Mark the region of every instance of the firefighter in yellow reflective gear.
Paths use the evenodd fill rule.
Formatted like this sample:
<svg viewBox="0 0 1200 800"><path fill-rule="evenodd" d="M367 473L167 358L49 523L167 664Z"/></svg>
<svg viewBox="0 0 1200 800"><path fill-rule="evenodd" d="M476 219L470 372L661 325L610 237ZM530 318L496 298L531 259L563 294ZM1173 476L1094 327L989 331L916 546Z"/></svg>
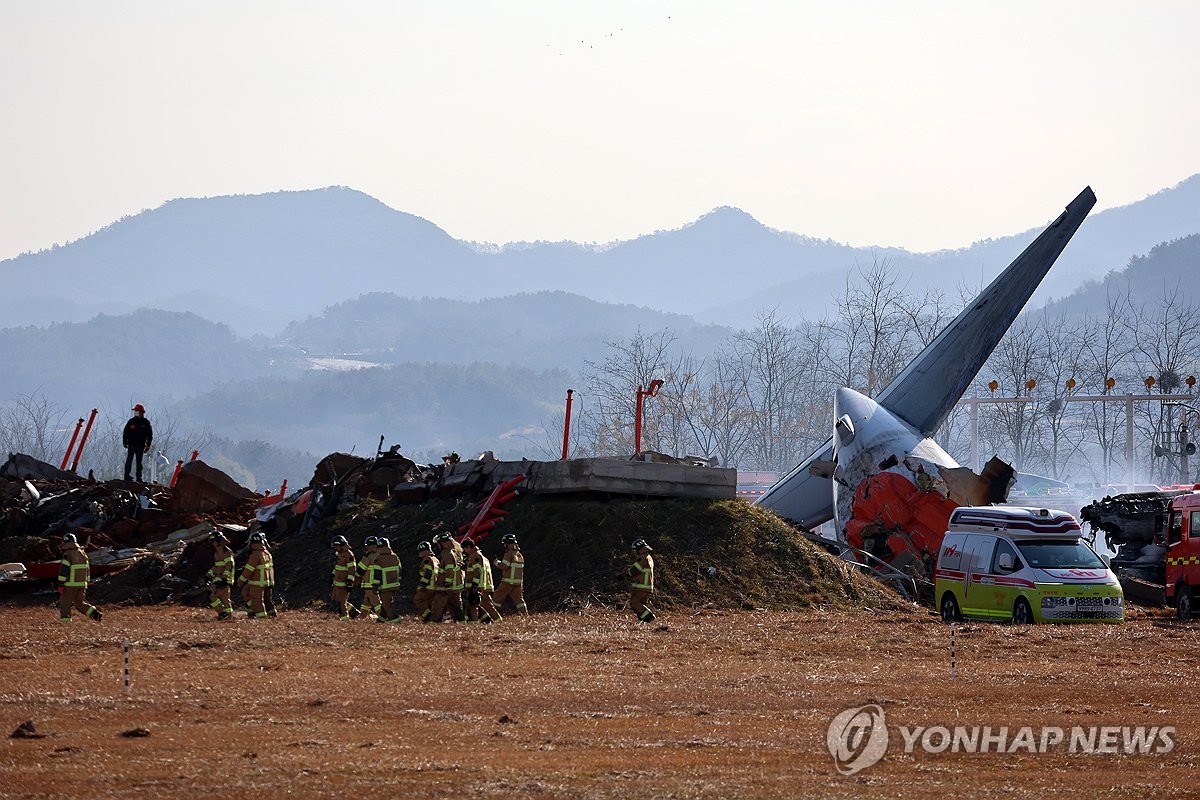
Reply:
<svg viewBox="0 0 1200 800"><path fill-rule="evenodd" d="M467 539L462 542L466 562L465 577L467 622L481 621L486 624L495 621L501 621L501 617L492 600L492 594L494 587L491 564L474 541Z"/></svg>
<svg viewBox="0 0 1200 800"><path fill-rule="evenodd" d="M213 549L213 567L207 572L207 578L210 584L211 606L217 613L217 620L226 620L232 618L233 609L231 592L234 581L235 563L234 553L225 534L219 531L212 533L210 539Z"/></svg>
<svg viewBox="0 0 1200 800"><path fill-rule="evenodd" d="M401 561L393 550L389 539L381 536L378 540L378 553L375 565L378 571L380 604L382 609L377 621L382 622L400 622L395 606L395 597L400 586L401 566Z"/></svg>
<svg viewBox="0 0 1200 800"><path fill-rule="evenodd" d="M71 618L71 609L75 608L99 623L102 619L102 612L85 601L86 589L90 579L90 566L88 558L74 534L68 533L62 537L62 556L58 578L60 622L69 622Z"/></svg>
<svg viewBox="0 0 1200 800"><path fill-rule="evenodd" d="M364 541L365 550L363 558L358 562L355 586L363 589L363 597L360 609L361 613L369 616L374 614L376 619L383 609L380 604L378 590L379 582L376 561L378 554L379 537L371 536Z"/></svg>
<svg viewBox="0 0 1200 800"><path fill-rule="evenodd" d="M359 610L355 607L348 604L349 592L353 586L357 565L355 556L344 536L338 536L333 540L334 562L331 580L331 600L339 615L339 619L348 620L359 615Z"/></svg>
<svg viewBox="0 0 1200 800"><path fill-rule="evenodd" d="M523 580L524 558L515 535L507 534L500 538L506 549L504 553L496 562L500 575L500 583L492 598L495 608L502 609L506 598L511 600L517 612L524 615L529 614L523 595Z"/></svg>
<svg viewBox="0 0 1200 800"><path fill-rule="evenodd" d="M433 537L433 545L439 548L441 566L439 579L431 606L431 620L436 623L441 623L448 608L455 622L462 622L465 618L462 605L462 592L464 588L464 575L462 565L462 549L460 544L454 540L450 534L442 532Z"/></svg>
<svg viewBox="0 0 1200 800"><path fill-rule="evenodd" d="M274 586L273 558L266 546L266 536L259 531L250 535L250 555L236 583L249 607L248 617L255 619L266 618L268 614L264 601L264 594L267 589Z"/></svg>
<svg viewBox="0 0 1200 800"><path fill-rule="evenodd" d="M632 543L632 549L637 559L629 568L628 573L632 580L630 600L630 607L641 622L650 622L655 619L655 615L648 605L654 590L654 561L651 554L652 549L644 539L638 539Z"/></svg>
<svg viewBox="0 0 1200 800"><path fill-rule="evenodd" d="M263 602L268 617L274 618L278 615L274 600L274 584L273 555L266 534L261 534L265 558L271 563L270 580L263 590Z"/></svg>
<svg viewBox="0 0 1200 800"><path fill-rule="evenodd" d="M417 545L417 554L421 558L418 577L418 586L413 598L413 602L419 617L423 623L429 623L432 617L432 602L435 595L440 574L440 562L433 552L431 542L423 541Z"/></svg>

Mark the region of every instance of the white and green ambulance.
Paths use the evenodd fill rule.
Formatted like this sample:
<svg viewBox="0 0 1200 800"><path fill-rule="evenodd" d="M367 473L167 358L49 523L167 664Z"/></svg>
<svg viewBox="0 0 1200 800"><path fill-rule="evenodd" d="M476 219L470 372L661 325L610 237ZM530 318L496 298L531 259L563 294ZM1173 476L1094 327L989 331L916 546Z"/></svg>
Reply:
<svg viewBox="0 0 1200 800"><path fill-rule="evenodd" d="M948 622L966 618L1012 621L1019 624L1051 622L1121 622L1124 618L1124 594L1115 574L1081 537L1081 527L1074 517L1063 511L1012 506L959 507L951 513L949 529L943 538L935 571L935 597L943 619Z"/></svg>

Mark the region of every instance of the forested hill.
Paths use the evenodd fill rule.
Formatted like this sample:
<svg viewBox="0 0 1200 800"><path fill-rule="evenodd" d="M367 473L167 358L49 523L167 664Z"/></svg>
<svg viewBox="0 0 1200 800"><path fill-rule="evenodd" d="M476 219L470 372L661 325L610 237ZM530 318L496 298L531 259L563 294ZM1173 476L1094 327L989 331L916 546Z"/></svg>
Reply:
<svg viewBox="0 0 1200 800"><path fill-rule="evenodd" d="M0 385L4 389L0 403L18 394L43 393L59 402L89 406L107 401L124 408L130 401L152 402L166 396L182 397L209 386L230 381L243 381L282 370L282 365L273 364L265 348L235 335L227 326L212 323L191 313L141 310L129 314L113 315L99 314L86 323L60 323L44 327L0 328Z"/></svg>
<svg viewBox="0 0 1200 800"><path fill-rule="evenodd" d="M321 314L289 325L274 341L282 350L309 356L345 356L381 364L416 360L459 364L478 361L520 365L536 369L559 367L577 370L588 360L599 359L604 342L624 338L638 331L669 329L699 355L711 351L729 332L724 328L700 325L688 316L660 312L638 306L602 303L564 292L537 292L478 301L402 298L390 293L374 293L330 306Z"/></svg>
<svg viewBox="0 0 1200 800"><path fill-rule="evenodd" d="M1157 245L1146 255L1133 257L1123 269L1115 269L1101 280L1090 281L1068 296L1047 306L1045 312L1051 316L1086 317L1090 315L1107 313L1110 301L1118 302L1124 313L1129 313L1130 309L1174 307L1180 316L1194 317L1185 310L1190 307L1200 311L1200 293L1197 289L1197 281L1200 277L1200 233Z"/></svg>

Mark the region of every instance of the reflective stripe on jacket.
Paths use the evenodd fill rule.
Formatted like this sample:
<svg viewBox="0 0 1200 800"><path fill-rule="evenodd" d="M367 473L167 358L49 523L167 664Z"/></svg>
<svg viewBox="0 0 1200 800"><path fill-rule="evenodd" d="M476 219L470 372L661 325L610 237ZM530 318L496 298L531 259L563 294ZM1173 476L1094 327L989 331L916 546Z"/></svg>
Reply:
<svg viewBox="0 0 1200 800"><path fill-rule="evenodd" d="M274 586L273 557L264 550L259 559L258 563L254 563L255 554L251 553L251 560L247 562L243 570L242 579L251 585L263 587Z"/></svg>
<svg viewBox="0 0 1200 800"><path fill-rule="evenodd" d="M466 570L466 587L483 590L494 590L494 584L490 562L484 555L478 554L469 564Z"/></svg>
<svg viewBox="0 0 1200 800"><path fill-rule="evenodd" d="M357 565L357 569L359 577L359 585L364 588L373 588L377 586L379 581L375 564L378 554L374 553L367 553Z"/></svg>
<svg viewBox="0 0 1200 800"><path fill-rule="evenodd" d="M521 585L523 584L523 574L524 562L523 555L518 551L510 559L507 553L497 562L501 569L503 576L502 583Z"/></svg>
<svg viewBox="0 0 1200 800"><path fill-rule="evenodd" d="M386 551L379 556L380 561L376 566L380 590L392 590L400 588L401 562L395 554Z"/></svg>
<svg viewBox="0 0 1200 800"><path fill-rule="evenodd" d="M437 590L438 577L440 573L440 564L436 557L430 555L422 557L422 563L419 577L418 588L422 589L433 590Z"/></svg>
<svg viewBox="0 0 1200 800"><path fill-rule="evenodd" d="M462 591L464 588L464 574L462 568L456 561L451 558L443 562L441 569L441 579L439 588L443 590L454 591Z"/></svg>
<svg viewBox="0 0 1200 800"><path fill-rule="evenodd" d="M230 548L225 547L219 558L215 559L213 568L209 572L210 579L222 579L230 583L233 582L235 564L234 561L234 554Z"/></svg>
<svg viewBox="0 0 1200 800"><path fill-rule="evenodd" d="M349 587L353 585L354 576L353 571L357 566L354 559L354 554L348 550L345 553L337 552L337 560L333 569L333 580L335 586Z"/></svg>
<svg viewBox="0 0 1200 800"><path fill-rule="evenodd" d="M632 588L637 589L654 591L654 564L652 556L646 555L643 562L641 558L633 564L630 571L633 581Z"/></svg>
<svg viewBox="0 0 1200 800"><path fill-rule="evenodd" d="M60 569L58 580L66 588L87 587L90 576L90 566L87 560L77 563L72 563L67 557L60 562Z"/></svg>

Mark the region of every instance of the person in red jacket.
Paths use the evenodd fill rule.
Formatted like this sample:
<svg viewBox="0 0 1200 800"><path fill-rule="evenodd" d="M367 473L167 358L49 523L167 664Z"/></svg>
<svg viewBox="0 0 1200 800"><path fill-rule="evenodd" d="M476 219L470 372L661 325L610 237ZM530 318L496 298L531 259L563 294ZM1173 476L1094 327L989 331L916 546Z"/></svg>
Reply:
<svg viewBox="0 0 1200 800"><path fill-rule="evenodd" d="M151 423L145 416L145 407L139 403L133 407L134 416L128 420L124 427L122 440L127 452L124 469L124 481L131 481L131 469L136 459L136 480L141 483L143 471L143 454L148 453L151 449L153 438L153 431Z"/></svg>

